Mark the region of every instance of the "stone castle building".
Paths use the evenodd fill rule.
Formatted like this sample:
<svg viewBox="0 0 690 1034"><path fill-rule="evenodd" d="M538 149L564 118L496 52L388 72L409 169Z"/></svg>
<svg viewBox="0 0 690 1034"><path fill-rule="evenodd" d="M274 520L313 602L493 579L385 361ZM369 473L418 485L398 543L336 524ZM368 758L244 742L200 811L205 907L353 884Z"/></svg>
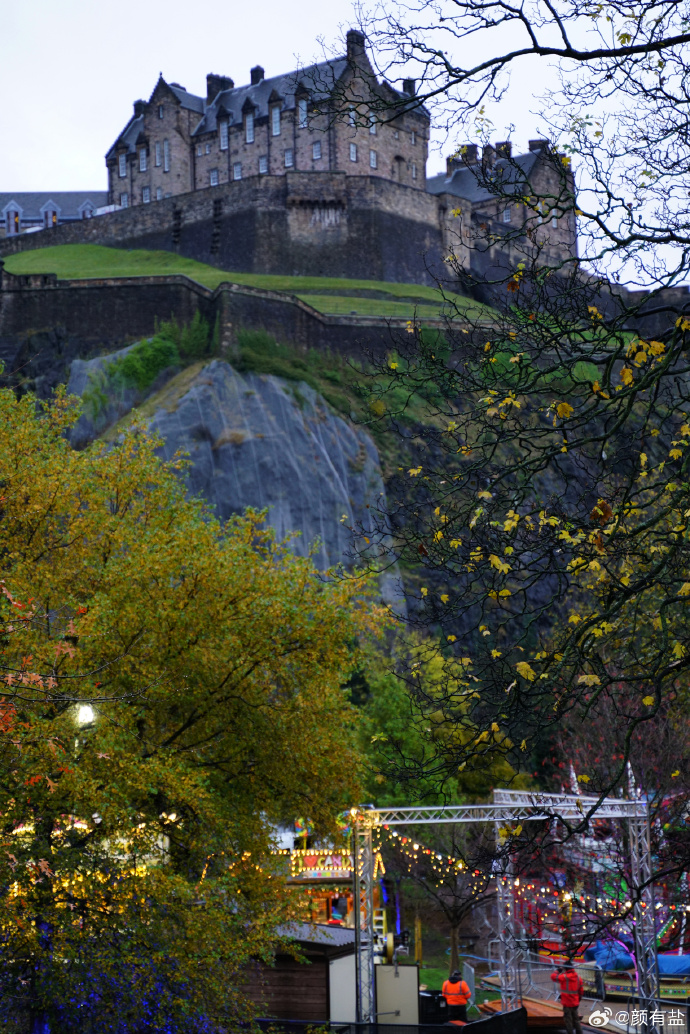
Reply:
<svg viewBox="0 0 690 1034"><path fill-rule="evenodd" d="M365 51L364 36L353 30L348 33L346 56L268 79L260 65L251 69L249 84L236 87L230 78L209 73L205 98L192 94L177 83L167 83L161 75L148 102L135 101L133 115L107 155L109 202L128 207L261 176L282 176L290 172L341 172L348 176L381 178L425 191L425 172L428 150L429 116L415 100L413 81L406 80L401 91L377 80Z"/></svg>
<svg viewBox="0 0 690 1034"><path fill-rule="evenodd" d="M447 277L449 256L479 276L525 259L520 243L528 240L543 262L556 263L577 255L577 238L573 205L559 205L563 191L563 164L544 140L531 141L528 153L513 157L509 141L479 149L470 144L448 160L445 174L426 179L430 120L409 79L398 89L376 78L361 33L350 30L344 56L269 79L259 65L251 70L249 84L236 87L231 78L209 74L204 98L160 77L148 101L135 101L132 115L106 156L108 179L107 204L91 217L68 224L56 215L44 220L42 232L26 235L18 212L23 195L6 195L1 254L58 243L89 242L120 247L170 250L230 271L429 283L437 276ZM566 173L566 193L572 188L572 174ZM491 186L501 181L501 197Z"/></svg>

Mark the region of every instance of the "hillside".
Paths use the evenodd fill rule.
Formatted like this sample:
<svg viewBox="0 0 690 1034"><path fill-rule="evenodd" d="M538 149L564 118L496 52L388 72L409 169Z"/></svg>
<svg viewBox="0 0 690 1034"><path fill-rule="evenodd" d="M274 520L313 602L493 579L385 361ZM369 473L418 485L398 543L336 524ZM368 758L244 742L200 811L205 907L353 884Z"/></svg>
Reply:
<svg viewBox="0 0 690 1034"><path fill-rule="evenodd" d="M146 276L179 274L187 276L212 289L225 281L288 293L296 296L323 313L369 315L386 317L435 319L442 313L478 313L482 307L462 296L423 285L350 279L266 275L229 272L166 251L125 250L94 245L62 245L34 250L7 257L4 264L7 271L15 274L54 273L61 279Z"/></svg>

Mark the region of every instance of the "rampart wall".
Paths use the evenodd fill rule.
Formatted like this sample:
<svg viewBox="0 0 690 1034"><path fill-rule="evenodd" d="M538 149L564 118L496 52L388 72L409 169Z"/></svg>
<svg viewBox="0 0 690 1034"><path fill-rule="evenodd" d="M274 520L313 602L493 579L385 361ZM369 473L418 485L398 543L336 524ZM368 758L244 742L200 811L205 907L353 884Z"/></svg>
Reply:
<svg viewBox="0 0 690 1034"><path fill-rule="evenodd" d="M57 244L80 243L171 251L231 271L257 273L342 277L417 283L433 283L429 270L442 270L443 246L439 198L422 191L376 177L350 177L338 172L295 172L280 176L259 176L118 211L86 220L0 241L2 256Z"/></svg>
<svg viewBox="0 0 690 1034"><path fill-rule="evenodd" d="M174 317L187 324L198 310L213 326L218 318L221 350L231 359L240 329L264 329L279 341L306 350L312 348L357 357L369 354L382 355L394 346L396 335L406 332L406 320L371 317L323 315L298 298L285 294L226 283L212 291L184 276L59 280L53 274L17 276L4 271L0 261L0 356L5 368L4 379L45 396L58 384L66 381L70 362L75 358L86 358L153 334L156 322Z"/></svg>

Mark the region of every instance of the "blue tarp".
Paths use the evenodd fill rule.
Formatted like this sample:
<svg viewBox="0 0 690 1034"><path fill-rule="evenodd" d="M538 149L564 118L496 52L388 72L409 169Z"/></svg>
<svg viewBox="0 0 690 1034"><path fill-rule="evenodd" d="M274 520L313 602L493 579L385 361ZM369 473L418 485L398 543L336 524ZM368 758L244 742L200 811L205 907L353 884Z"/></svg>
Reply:
<svg viewBox="0 0 690 1034"><path fill-rule="evenodd" d="M630 954L623 946L614 942L608 942L596 941L594 946L586 949L584 956L586 961L594 961L602 970L611 971L629 970L634 968L634 960Z"/></svg>
<svg viewBox="0 0 690 1034"><path fill-rule="evenodd" d="M690 955L674 955L658 954L659 976L690 976Z"/></svg>

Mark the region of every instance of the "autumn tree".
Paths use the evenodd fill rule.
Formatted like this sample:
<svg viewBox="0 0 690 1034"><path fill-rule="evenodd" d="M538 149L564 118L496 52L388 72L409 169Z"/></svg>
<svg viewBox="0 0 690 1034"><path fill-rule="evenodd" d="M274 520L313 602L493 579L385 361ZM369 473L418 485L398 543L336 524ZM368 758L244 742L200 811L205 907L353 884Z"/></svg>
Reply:
<svg viewBox="0 0 690 1034"><path fill-rule="evenodd" d="M70 449L63 432L74 418L72 403L61 395L39 410L31 395L19 401L8 391L0 393L0 477L3 497L0 536L6 614L2 656L5 713L13 715L0 732L1 1011L5 1017L30 1015L34 1031L50 1031L217 1030L252 1013L242 994L242 968L251 957L271 958L278 923L297 913L266 858L274 824L306 814L321 833L331 829L335 814L358 798L360 766L350 706L340 684L357 660L357 647L379 625L366 578L318 576L309 558L297 558L252 511L221 526L201 502L186 498L177 463L165 464L157 456L157 442L135 428L111 446L97 444L79 453Z"/></svg>

